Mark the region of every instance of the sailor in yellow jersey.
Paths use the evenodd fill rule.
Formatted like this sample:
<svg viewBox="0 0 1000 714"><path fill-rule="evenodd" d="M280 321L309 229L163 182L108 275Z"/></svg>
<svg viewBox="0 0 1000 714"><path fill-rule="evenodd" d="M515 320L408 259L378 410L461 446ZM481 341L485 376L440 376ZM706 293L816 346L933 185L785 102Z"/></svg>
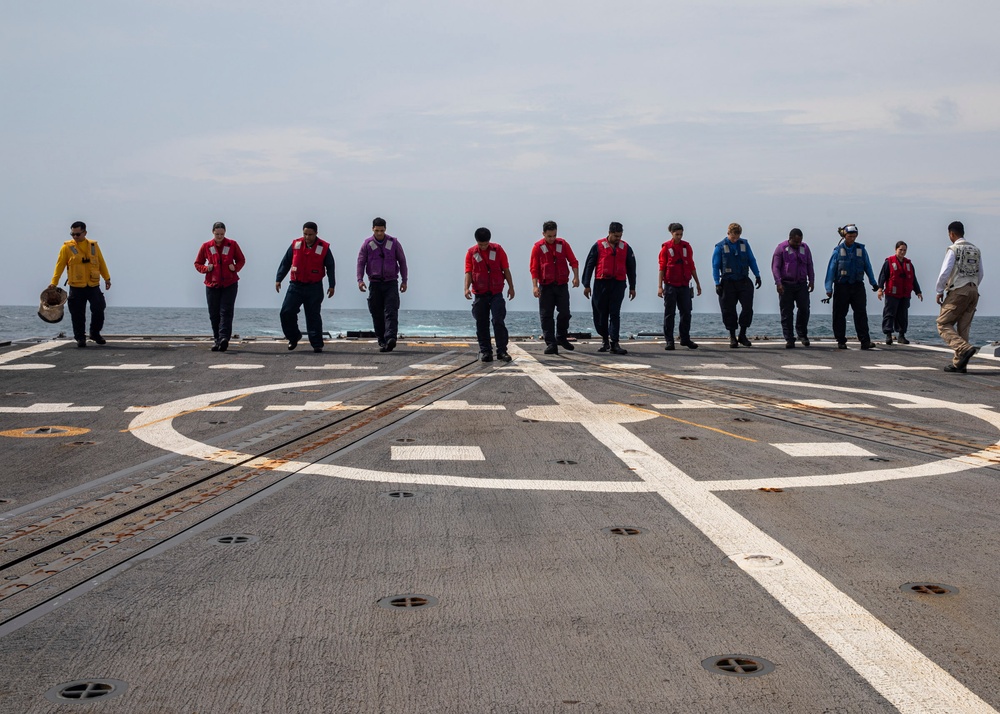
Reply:
<svg viewBox="0 0 1000 714"><path fill-rule="evenodd" d="M86 306L89 301L91 312L89 338L97 344L105 344L106 340L101 335L106 305L105 298L100 288L101 278L105 283L105 289L111 289L110 275L98 244L94 241L88 240L85 222L77 221L71 225L71 240L65 242L60 250L50 287L56 287L64 271L67 272L70 289L67 303L72 321L74 337L79 348L86 347Z"/></svg>

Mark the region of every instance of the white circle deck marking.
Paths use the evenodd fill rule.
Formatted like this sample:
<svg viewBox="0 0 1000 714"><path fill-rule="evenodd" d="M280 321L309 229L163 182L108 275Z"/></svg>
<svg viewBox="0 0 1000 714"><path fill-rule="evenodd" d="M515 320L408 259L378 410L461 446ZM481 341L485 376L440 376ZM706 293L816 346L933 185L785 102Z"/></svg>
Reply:
<svg viewBox="0 0 1000 714"><path fill-rule="evenodd" d="M18 364L0 364L0 370L8 371L31 370L51 369L55 367L55 364L35 363L20 363Z"/></svg>
<svg viewBox="0 0 1000 714"><path fill-rule="evenodd" d="M381 482L433 484L486 488L621 491L651 491L658 494L725 554L743 554L732 560L900 711L991 712L995 710L790 551L711 492L720 489L718 483L695 481L615 420L599 417L595 405L515 344L510 351L518 355L518 365L566 414L577 413L576 421L634 472L639 481L615 482L532 481L400 474L301 462L277 464L278 470ZM172 426L174 417L238 395L322 384L389 379L393 377L357 377L345 379L261 386L193 397L153 407L133 419L129 430L143 441L174 452L224 463L241 463L250 468L272 461L213 447L182 436ZM894 471L910 478L977 468L993 455L988 451ZM949 408L1000 427L1000 415L984 409L892 392L869 391L865 394L942 408ZM773 384L852 392L852 388L772 380L732 377L684 376L691 379ZM752 480L753 487L779 485L772 481ZM756 567L767 561L789 567ZM808 481L817 477L805 477L801 485L819 485ZM882 472L872 472L876 482Z"/></svg>

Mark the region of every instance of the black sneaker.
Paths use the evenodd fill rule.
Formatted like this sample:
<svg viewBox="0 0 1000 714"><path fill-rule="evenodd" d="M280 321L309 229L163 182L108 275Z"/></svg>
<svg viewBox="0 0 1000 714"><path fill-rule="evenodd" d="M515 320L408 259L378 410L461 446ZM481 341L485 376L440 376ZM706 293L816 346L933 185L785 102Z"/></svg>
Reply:
<svg viewBox="0 0 1000 714"><path fill-rule="evenodd" d="M95 342L97 344L102 345L106 344L106 340L98 333L91 333L89 337L91 341Z"/></svg>
<svg viewBox="0 0 1000 714"><path fill-rule="evenodd" d="M545 347L544 354L548 355L558 354L558 346L555 344L550 344Z"/></svg>
<svg viewBox="0 0 1000 714"><path fill-rule="evenodd" d="M492 362L494 358L492 353L480 353L480 358L479 356L480 361L485 363Z"/></svg>
<svg viewBox="0 0 1000 714"><path fill-rule="evenodd" d="M958 355L958 359L955 365L960 371L966 371L966 367L972 356L974 356L978 351L978 347L971 346Z"/></svg>
<svg viewBox="0 0 1000 714"><path fill-rule="evenodd" d="M674 342L667 342L664 347L665 351L673 351L675 350L675 346Z"/></svg>
<svg viewBox="0 0 1000 714"><path fill-rule="evenodd" d="M620 355L624 355L628 353L627 350L620 347L619 343L616 342L611 344L610 351L613 354Z"/></svg>
<svg viewBox="0 0 1000 714"><path fill-rule="evenodd" d="M683 339L680 344L690 349L697 349L699 346L690 339L685 341Z"/></svg>
<svg viewBox="0 0 1000 714"><path fill-rule="evenodd" d="M497 352L497 360L507 363L512 362L512 357L506 352Z"/></svg>
<svg viewBox="0 0 1000 714"><path fill-rule="evenodd" d="M575 346L570 343L566 338L561 340L557 340L557 345L560 346L569 351L575 350Z"/></svg>

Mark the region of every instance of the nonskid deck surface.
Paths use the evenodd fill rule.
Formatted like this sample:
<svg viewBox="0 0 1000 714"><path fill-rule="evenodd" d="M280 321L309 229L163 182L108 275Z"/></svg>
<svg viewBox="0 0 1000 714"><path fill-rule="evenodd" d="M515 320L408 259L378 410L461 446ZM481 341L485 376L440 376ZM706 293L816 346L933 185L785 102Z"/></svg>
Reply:
<svg viewBox="0 0 1000 714"><path fill-rule="evenodd" d="M72 342L19 343L0 350L0 446L5 461L0 493L0 666L7 675L0 712L100 711L107 712L991 711L1000 706L1000 634L994 626L999 581L997 360L976 356L967 375L946 374L947 351L918 345L842 351L829 340L787 351L781 342L736 349L709 339L696 350L663 351L662 342L630 341L626 357L598 354L596 341L547 357L536 342L512 344L513 363L479 363L474 341L403 341L388 355L368 341L332 340L322 354L261 342L233 344L228 353L211 353L203 341L125 338L80 351Z"/></svg>

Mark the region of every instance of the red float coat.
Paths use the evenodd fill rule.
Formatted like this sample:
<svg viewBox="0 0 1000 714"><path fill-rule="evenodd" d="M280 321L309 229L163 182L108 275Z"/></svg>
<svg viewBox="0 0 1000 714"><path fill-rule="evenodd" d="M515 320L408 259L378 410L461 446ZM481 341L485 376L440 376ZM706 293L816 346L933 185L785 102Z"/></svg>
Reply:
<svg viewBox="0 0 1000 714"><path fill-rule="evenodd" d="M597 241L598 256L595 274L595 279L612 279L622 281L627 280L627 271L626 262L628 251L628 246L626 242L621 240L613 247L605 237Z"/></svg>
<svg viewBox="0 0 1000 714"><path fill-rule="evenodd" d="M569 283L570 267L577 268L578 262L572 250L566 241L557 237L551 246L542 239L535 243L532 249L530 261L530 272L533 279L537 280L540 285L553 284L563 285Z"/></svg>
<svg viewBox="0 0 1000 714"><path fill-rule="evenodd" d="M331 249L329 243L318 238L311 248L307 246L304 238L296 238L292 244L292 260L290 281L301 283L312 283L321 282L325 275L324 261L326 253Z"/></svg>
<svg viewBox="0 0 1000 714"><path fill-rule="evenodd" d="M509 269L508 258L503 248L497 244L491 242L485 250L480 250L478 244L471 247L467 252L465 260L465 272L472 275L471 289L474 294L502 294L505 280L504 271Z"/></svg>
<svg viewBox="0 0 1000 714"><path fill-rule="evenodd" d="M885 294L898 298L909 298L913 290L915 281L913 263L907 258L899 259L895 254L886 259L889 265L889 274L885 286Z"/></svg>
<svg viewBox="0 0 1000 714"><path fill-rule="evenodd" d="M659 257L659 268L664 274L664 283L676 287L688 286L693 275L694 269L693 252L690 244L683 240L676 242L672 240L663 243Z"/></svg>
<svg viewBox="0 0 1000 714"><path fill-rule="evenodd" d="M198 253L194 264L198 272L205 274L204 284L208 287L217 288L228 287L239 281L238 273L245 264L245 258L240 248L236 242L228 238L224 238L221 244L217 245L214 239L208 241L201 246Z"/></svg>

